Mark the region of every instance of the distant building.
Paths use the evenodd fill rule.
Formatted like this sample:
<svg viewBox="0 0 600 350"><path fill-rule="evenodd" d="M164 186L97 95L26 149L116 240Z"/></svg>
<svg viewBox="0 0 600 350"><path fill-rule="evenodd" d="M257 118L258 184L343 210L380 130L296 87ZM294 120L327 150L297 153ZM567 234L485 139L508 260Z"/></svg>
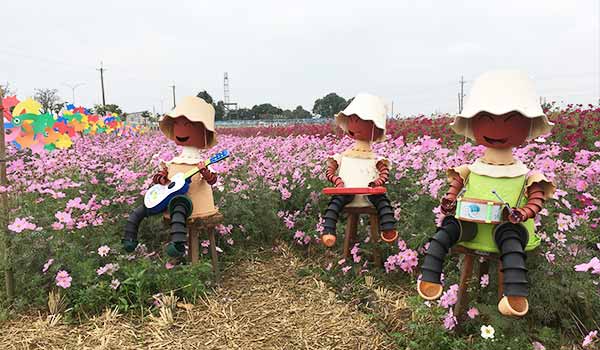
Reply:
<svg viewBox="0 0 600 350"><path fill-rule="evenodd" d="M127 113L126 120L127 124L131 126L138 126L138 125L150 127L152 129L158 129L158 116L152 116L152 114L146 111L137 112Z"/></svg>

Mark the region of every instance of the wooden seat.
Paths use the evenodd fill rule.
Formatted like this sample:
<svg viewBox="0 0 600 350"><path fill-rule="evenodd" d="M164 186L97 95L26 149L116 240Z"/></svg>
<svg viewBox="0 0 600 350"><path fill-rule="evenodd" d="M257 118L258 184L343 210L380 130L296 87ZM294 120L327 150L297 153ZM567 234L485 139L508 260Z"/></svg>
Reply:
<svg viewBox="0 0 600 350"><path fill-rule="evenodd" d="M379 224L379 220L376 209L371 206L367 207L345 207L342 212L348 214L348 220L346 224L343 248L343 255L345 259L350 259L351 255L350 251L353 245L357 240L357 232L359 215L364 214L369 215L370 233L370 241L374 243L379 242L380 238ZM381 255L379 248L375 247L373 248L372 259L374 264L379 267L383 266Z"/></svg>
<svg viewBox="0 0 600 350"><path fill-rule="evenodd" d="M468 303L468 294L467 292L469 280L471 279L473 271L473 264L476 257L479 264L478 273L478 284L484 274L488 274L490 261L497 261L498 279L498 302L503 296L503 280L502 263L498 254L473 250L459 245L457 245L451 249L451 253L464 255L463 262L461 268L460 281L456 304L455 304L453 312L459 322L462 317Z"/></svg>

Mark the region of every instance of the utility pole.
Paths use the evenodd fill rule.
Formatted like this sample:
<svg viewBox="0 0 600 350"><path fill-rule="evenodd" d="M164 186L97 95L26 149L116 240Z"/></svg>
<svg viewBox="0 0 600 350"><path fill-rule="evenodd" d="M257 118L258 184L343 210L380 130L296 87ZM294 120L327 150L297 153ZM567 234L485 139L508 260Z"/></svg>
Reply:
<svg viewBox="0 0 600 350"><path fill-rule="evenodd" d="M173 108L177 107L176 106L175 88L175 84L173 83L174 84L169 86L172 88L173 104Z"/></svg>
<svg viewBox="0 0 600 350"><path fill-rule="evenodd" d="M105 94L103 78L103 73L106 69L103 68L103 64L101 60L101 65L99 69L96 70L100 71L101 84L102 94L102 103L104 107L106 105L105 100Z"/></svg>
<svg viewBox="0 0 600 350"><path fill-rule="evenodd" d="M0 236L1 248L0 253L4 267L4 275L7 301L13 302L15 291L15 283L14 279L11 253L12 251L12 238L8 228L8 195L5 190L0 193ZM4 110L3 106L4 90L0 85L0 186L5 188L8 187L8 182L6 170L6 165L7 161L6 157L4 121Z"/></svg>
<svg viewBox="0 0 600 350"><path fill-rule="evenodd" d="M464 84L467 82L463 79L465 78L461 75L461 78L459 82L460 86L460 91L458 97L458 105L459 113L462 113L463 108L464 94Z"/></svg>
<svg viewBox="0 0 600 350"><path fill-rule="evenodd" d="M62 84L72 89L72 100L71 102L74 106L75 104L75 89L80 86L85 85L85 83L80 83L72 84L64 83Z"/></svg>

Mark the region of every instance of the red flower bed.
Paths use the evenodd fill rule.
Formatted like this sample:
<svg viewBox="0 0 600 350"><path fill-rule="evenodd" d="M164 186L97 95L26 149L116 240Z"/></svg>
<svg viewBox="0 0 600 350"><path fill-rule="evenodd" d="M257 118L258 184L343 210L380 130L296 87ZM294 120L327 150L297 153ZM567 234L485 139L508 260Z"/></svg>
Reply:
<svg viewBox="0 0 600 350"><path fill-rule="evenodd" d="M589 104L586 109L582 104L577 105L569 105L561 110L551 105L546 111L551 121L555 123L553 130L547 141L558 142L571 149L590 149L594 147L594 143L600 139L600 108ZM387 134L393 137L403 136L407 141L412 141L420 136L427 135L440 140L447 146L465 142L464 138L457 135L450 129L451 117L442 116L433 118L425 117L389 120L387 126ZM315 135L324 136L330 134L342 135L332 120L327 123L319 124L299 124L280 126L261 126L220 128L218 132L223 134L246 137L250 137L258 135L272 137L283 137L301 135Z"/></svg>

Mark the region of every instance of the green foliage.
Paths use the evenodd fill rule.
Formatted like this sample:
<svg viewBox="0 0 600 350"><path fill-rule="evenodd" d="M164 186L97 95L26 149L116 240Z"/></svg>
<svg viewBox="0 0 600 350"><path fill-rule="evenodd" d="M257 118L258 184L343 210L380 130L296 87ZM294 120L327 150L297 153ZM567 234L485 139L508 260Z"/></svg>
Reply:
<svg viewBox="0 0 600 350"><path fill-rule="evenodd" d="M103 116L108 114L109 113L114 113L122 117L123 113L123 112L119 106L115 104L107 104L104 106L99 104L95 104L97 105L94 105L93 109L96 114L101 115Z"/></svg>
<svg viewBox="0 0 600 350"><path fill-rule="evenodd" d="M38 101L42 106L41 113L49 113L53 112L57 113L63 108L64 104L58 94L58 89L35 89L34 100Z"/></svg>
<svg viewBox="0 0 600 350"><path fill-rule="evenodd" d="M311 118L313 117L311 113L303 108L303 107L299 105L293 110L284 110L283 112L283 116L288 119L306 119Z"/></svg>
<svg viewBox="0 0 600 350"><path fill-rule="evenodd" d="M203 90L205 91L200 91L196 96L202 99L206 102L210 104L213 104L213 99L210 94L207 91Z"/></svg>
<svg viewBox="0 0 600 350"><path fill-rule="evenodd" d="M264 103L262 104L253 106L251 110L252 113L259 119L270 119L281 116L283 112L283 110L270 104L271 103Z"/></svg>
<svg viewBox="0 0 600 350"><path fill-rule="evenodd" d="M337 113L343 110L347 105L347 101L342 97L333 92L323 97L316 100L312 112L315 114L328 118L333 117Z"/></svg>

